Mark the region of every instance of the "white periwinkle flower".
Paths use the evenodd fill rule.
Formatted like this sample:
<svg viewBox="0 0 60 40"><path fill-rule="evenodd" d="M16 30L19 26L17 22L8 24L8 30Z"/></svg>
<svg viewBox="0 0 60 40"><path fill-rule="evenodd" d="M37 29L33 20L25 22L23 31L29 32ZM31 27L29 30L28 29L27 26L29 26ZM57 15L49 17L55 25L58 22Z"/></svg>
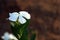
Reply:
<svg viewBox="0 0 60 40"><path fill-rule="evenodd" d="M5 31L4 36L1 37L2 39L7 40L13 40L11 39L15 40L19 40L12 34L8 34L10 33L6 32Z"/></svg>
<svg viewBox="0 0 60 40"><path fill-rule="evenodd" d="M18 21L22 24L26 23L26 20L27 19L30 19L31 17L29 13L25 11L20 11L19 13L15 12L11 13L8 14L10 15L9 20L13 21L17 21L18 18ZM26 19L25 19L25 18L26 18Z"/></svg>

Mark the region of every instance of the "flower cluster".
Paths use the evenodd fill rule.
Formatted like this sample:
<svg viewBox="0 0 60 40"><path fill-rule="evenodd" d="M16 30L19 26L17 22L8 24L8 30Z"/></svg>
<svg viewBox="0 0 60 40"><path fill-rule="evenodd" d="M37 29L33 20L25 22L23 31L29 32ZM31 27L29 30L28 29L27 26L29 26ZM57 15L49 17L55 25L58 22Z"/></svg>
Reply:
<svg viewBox="0 0 60 40"><path fill-rule="evenodd" d="M31 18L30 14L27 12L26 11L14 12L13 13L9 13L9 17L8 20L10 20L10 24L11 24L11 30L12 30L13 34L11 34L7 32L4 33L4 35L1 38L5 40L28 40L28 31L27 28L29 23L29 19ZM13 35L14 34L14 35Z"/></svg>
<svg viewBox="0 0 60 40"><path fill-rule="evenodd" d="M18 14L17 12L9 13L9 16L11 17L7 18L11 21L17 21L17 20L22 24L26 23L26 20L27 19L30 19L31 17L29 13L25 11L20 11ZM25 19L25 18L26 18L26 19Z"/></svg>

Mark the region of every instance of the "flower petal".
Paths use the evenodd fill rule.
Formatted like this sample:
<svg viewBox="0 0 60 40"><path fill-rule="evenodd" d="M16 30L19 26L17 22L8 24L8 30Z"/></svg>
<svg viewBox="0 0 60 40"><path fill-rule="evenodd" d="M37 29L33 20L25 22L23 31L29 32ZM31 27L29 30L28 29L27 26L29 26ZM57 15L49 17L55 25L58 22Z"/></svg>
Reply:
<svg viewBox="0 0 60 40"><path fill-rule="evenodd" d="M12 34L8 34L10 33L6 32L5 31L4 36L1 37L2 39L7 40L11 39L12 40L12 39L17 40L19 40Z"/></svg>
<svg viewBox="0 0 60 40"><path fill-rule="evenodd" d="M11 39L18 40L13 34L10 34L9 37Z"/></svg>
<svg viewBox="0 0 60 40"><path fill-rule="evenodd" d="M22 24L23 24L27 21L21 16L20 15L18 21Z"/></svg>
<svg viewBox="0 0 60 40"><path fill-rule="evenodd" d="M26 19L30 19L31 17L29 13L25 11L21 11L19 12L21 16L25 17Z"/></svg>
<svg viewBox="0 0 60 40"><path fill-rule="evenodd" d="M2 35L2 39L7 40L9 39L9 34L10 33L6 32L5 32L3 37Z"/></svg>
<svg viewBox="0 0 60 40"><path fill-rule="evenodd" d="M16 21L18 17L19 14L16 12L12 12L14 13L9 13L9 17L10 15L9 20L12 21Z"/></svg>

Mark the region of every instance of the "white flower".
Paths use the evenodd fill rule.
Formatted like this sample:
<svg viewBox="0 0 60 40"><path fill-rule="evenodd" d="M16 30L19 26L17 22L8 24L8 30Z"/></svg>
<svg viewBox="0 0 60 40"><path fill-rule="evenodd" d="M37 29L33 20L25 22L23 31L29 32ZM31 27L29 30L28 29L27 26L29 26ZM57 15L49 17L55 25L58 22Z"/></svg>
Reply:
<svg viewBox="0 0 60 40"><path fill-rule="evenodd" d="M6 32L5 31L4 36L0 37L5 40L10 40L14 39L15 40L19 40L12 34L8 34L10 33Z"/></svg>
<svg viewBox="0 0 60 40"><path fill-rule="evenodd" d="M19 13L15 12L11 13L8 14L10 15L9 20L13 21L17 21L18 18L18 21L22 24L26 23L26 20L27 19L30 19L31 17L29 13L25 11L20 11ZM26 18L26 19L25 19L25 18Z"/></svg>

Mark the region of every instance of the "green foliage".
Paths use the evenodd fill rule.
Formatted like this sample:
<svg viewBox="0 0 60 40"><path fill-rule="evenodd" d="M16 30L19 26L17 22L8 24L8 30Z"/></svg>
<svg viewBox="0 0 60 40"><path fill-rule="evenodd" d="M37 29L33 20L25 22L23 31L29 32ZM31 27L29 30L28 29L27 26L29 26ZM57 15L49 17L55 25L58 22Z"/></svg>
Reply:
<svg viewBox="0 0 60 40"><path fill-rule="evenodd" d="M26 29L23 34L19 40L28 40L28 31Z"/></svg>
<svg viewBox="0 0 60 40"><path fill-rule="evenodd" d="M26 20L28 21L24 24L17 23L19 22L17 21L18 22L13 22L14 24L14 26L11 25L11 28L13 33L18 39L19 40L28 40L28 32L27 28L30 21L31 20ZM35 34L32 34L31 40L35 40Z"/></svg>

